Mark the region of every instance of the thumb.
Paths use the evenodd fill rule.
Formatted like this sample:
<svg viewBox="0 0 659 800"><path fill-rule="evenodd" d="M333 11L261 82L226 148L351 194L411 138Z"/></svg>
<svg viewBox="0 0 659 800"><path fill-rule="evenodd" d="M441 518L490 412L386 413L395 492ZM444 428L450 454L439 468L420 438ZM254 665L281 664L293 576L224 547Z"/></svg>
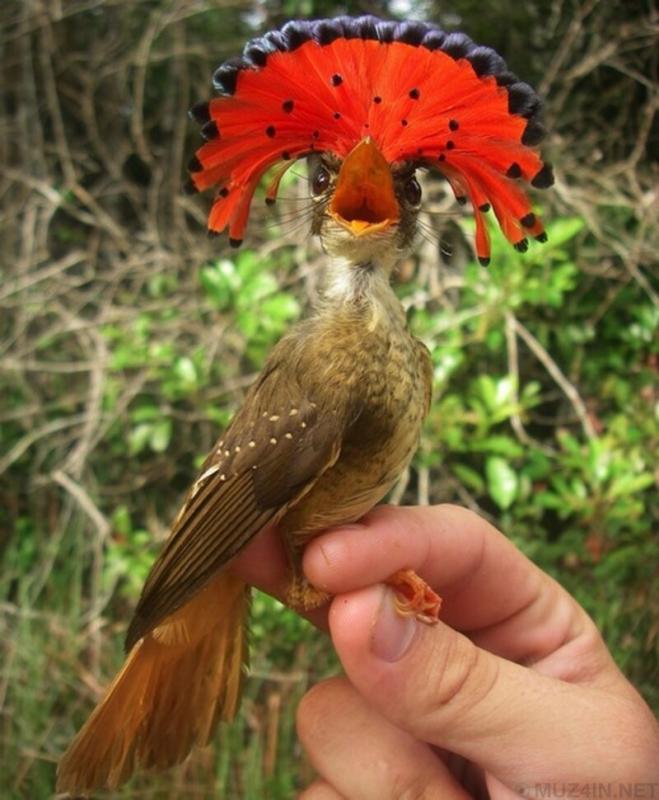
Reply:
<svg viewBox="0 0 659 800"><path fill-rule="evenodd" d="M395 609L393 592L381 585L335 597L328 617L333 641L351 683L377 711L416 738L458 754L478 764L510 786L521 787L561 779L584 782L597 779L602 763L610 763L620 735L620 714L629 717L627 709L611 709L608 696L600 690L569 684L546 676L476 647L470 640L443 623L428 627L411 617L402 617Z"/></svg>

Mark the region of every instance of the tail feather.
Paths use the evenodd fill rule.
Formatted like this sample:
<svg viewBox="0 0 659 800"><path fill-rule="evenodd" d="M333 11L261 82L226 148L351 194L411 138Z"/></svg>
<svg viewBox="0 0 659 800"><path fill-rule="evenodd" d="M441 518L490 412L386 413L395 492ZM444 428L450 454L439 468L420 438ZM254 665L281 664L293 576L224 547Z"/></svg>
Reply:
<svg viewBox="0 0 659 800"><path fill-rule="evenodd" d="M228 573L221 573L211 584L134 646L104 697L64 754L58 769L57 791L78 794L102 788L114 789L129 778L137 768L166 768L182 761L193 747L207 744L219 720L233 718L240 700L243 669L247 656L246 627L249 593L246 584Z"/></svg>

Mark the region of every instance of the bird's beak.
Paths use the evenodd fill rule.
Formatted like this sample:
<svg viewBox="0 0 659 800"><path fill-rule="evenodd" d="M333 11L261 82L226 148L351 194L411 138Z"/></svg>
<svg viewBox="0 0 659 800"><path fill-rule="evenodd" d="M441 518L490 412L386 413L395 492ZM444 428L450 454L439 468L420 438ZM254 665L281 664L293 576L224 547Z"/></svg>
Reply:
<svg viewBox="0 0 659 800"><path fill-rule="evenodd" d="M357 144L343 161L329 208L330 215L355 236L362 236L382 231L399 220L399 205L395 195L393 181L390 167L369 136Z"/></svg>

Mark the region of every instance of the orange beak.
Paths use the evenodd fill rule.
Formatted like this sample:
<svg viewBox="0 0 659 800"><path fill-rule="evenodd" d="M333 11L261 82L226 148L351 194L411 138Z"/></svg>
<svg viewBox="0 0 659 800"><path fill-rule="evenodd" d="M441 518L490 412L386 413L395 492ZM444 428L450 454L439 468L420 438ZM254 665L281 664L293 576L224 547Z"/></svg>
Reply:
<svg viewBox="0 0 659 800"><path fill-rule="evenodd" d="M332 217L356 236L363 236L383 230L399 220L399 205L395 195L391 171L387 162L370 137L366 137L353 148L343 161L329 208Z"/></svg>

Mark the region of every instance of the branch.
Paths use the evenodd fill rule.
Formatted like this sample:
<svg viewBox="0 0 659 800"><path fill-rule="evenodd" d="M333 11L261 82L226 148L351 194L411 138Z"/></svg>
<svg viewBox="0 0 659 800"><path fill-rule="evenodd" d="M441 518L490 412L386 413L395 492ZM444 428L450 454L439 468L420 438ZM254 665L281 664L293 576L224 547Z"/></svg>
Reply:
<svg viewBox="0 0 659 800"><path fill-rule="evenodd" d="M517 319L513 317L514 331L519 335L542 364L563 392L572 406L580 422L585 435L589 439L596 439L596 434L588 416L587 410L576 388L567 378L547 351L528 329L521 324Z"/></svg>

